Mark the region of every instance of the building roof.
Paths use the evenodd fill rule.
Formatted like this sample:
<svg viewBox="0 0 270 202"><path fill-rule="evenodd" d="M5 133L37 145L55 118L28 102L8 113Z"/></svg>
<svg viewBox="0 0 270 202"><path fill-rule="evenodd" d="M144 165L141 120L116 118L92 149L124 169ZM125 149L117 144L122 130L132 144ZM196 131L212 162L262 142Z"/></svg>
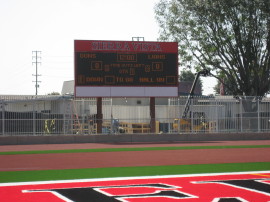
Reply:
<svg viewBox="0 0 270 202"><path fill-rule="evenodd" d="M179 82L178 95L187 95L189 94L192 87L193 82L183 81L181 81ZM202 89L200 85L198 85L198 82L197 84L194 91L194 95L196 95L201 96L202 94Z"/></svg>
<svg viewBox="0 0 270 202"><path fill-rule="evenodd" d="M74 80L69 80L71 81L64 81L61 94L64 95L74 95Z"/></svg>

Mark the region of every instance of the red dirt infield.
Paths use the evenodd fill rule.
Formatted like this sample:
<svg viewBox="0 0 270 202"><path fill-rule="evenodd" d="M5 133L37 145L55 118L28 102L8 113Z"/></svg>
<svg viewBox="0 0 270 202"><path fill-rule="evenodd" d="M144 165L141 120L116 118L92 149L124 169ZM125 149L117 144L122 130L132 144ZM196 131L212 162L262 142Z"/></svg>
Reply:
<svg viewBox="0 0 270 202"><path fill-rule="evenodd" d="M154 143L149 142L145 143L92 143L70 144L51 144L29 145L0 145L0 152L13 151L24 151L47 150L54 150L77 149L87 149L110 148L121 148L154 147L179 147L184 146L182 147L189 146L215 146L238 145L270 145L270 140L248 140L246 141L183 141L175 143L169 143L165 142L161 143L152 142Z"/></svg>
<svg viewBox="0 0 270 202"><path fill-rule="evenodd" d="M225 163L265 162L270 162L270 152L270 148L244 148L230 149L207 149L185 150L145 151L132 151L84 153L42 154L32 154L10 155L0 155L0 171L35 170L66 169L89 168L114 167L145 166L176 165L204 164ZM9 151L23 151L46 150L84 149L109 148L124 148L147 147L164 147L199 146L214 146L237 145L270 145L270 140L263 140L261 141L223 141L191 142L167 143L157 143L107 144L94 144L90 143L84 144L61 144L39 145L22 145L0 146L0 152Z"/></svg>

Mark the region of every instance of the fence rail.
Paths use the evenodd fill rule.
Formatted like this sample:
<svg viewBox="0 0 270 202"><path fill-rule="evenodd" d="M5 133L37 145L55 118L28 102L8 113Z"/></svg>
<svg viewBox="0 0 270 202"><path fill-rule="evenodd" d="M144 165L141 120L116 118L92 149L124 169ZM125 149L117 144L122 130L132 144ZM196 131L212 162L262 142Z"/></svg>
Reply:
<svg viewBox="0 0 270 202"><path fill-rule="evenodd" d="M194 97L191 101L190 110L186 119L182 119L183 110L184 110L187 97L181 97L164 99L166 104L157 104L155 107L155 119L151 120L149 103L142 105L139 101L137 104L131 103L127 103L123 104L119 101L107 98L102 101L102 134L129 133L152 133L151 124L155 120L155 133L223 133L236 132L240 133L253 132L270 132L270 98L254 97L248 97L236 98L223 96L221 97ZM0 135L33 135L64 134L97 134L97 125L98 121L96 117L97 110L96 99L73 99L69 97L54 97L30 98L16 97L16 99L6 99L0 96Z"/></svg>

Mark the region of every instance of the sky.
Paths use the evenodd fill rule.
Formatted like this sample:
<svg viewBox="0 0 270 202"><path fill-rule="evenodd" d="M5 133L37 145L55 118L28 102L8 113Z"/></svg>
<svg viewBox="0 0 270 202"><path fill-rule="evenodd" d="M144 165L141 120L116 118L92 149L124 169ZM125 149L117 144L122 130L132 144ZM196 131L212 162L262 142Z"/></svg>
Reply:
<svg viewBox="0 0 270 202"><path fill-rule="evenodd" d="M45 95L53 92L57 92L61 93L63 82L74 79L74 40L114 40L131 41L133 37L144 37L145 41L156 41L159 36L159 26L155 19L154 6L160 0L51 0L0 0L0 95L35 95L36 91L35 85L36 63L37 60L38 80L39 81L38 95ZM207 95L213 93L213 87L216 81L210 78L203 78L203 94Z"/></svg>

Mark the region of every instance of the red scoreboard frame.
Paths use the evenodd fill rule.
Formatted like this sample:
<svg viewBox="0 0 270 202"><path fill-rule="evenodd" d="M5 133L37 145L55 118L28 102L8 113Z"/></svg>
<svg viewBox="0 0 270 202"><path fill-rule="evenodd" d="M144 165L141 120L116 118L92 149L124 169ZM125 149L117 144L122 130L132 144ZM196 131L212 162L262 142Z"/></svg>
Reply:
<svg viewBox="0 0 270 202"><path fill-rule="evenodd" d="M178 42L157 42L135 41L104 41L82 40L75 40L74 42L75 84L75 96L78 97L173 97L178 96Z"/></svg>

